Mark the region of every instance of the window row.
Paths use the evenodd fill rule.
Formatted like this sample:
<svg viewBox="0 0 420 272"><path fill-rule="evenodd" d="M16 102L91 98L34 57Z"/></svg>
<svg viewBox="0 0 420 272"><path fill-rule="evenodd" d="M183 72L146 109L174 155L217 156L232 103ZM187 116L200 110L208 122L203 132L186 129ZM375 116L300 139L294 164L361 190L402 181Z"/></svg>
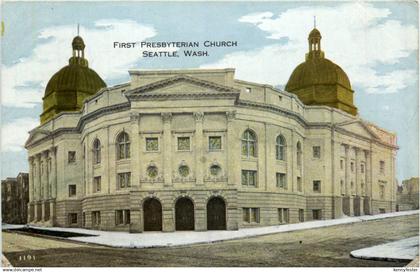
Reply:
<svg viewBox="0 0 420 272"><path fill-rule="evenodd" d="M124 210L115 210L115 224L116 226L125 225L129 225L131 221L130 216L130 210L126 209L122 209ZM92 211L91 214L91 219L92 227L99 226L101 225L101 212L99 211ZM68 216L68 224L71 225L78 224L78 214L76 213L69 213ZM86 225L86 214L84 211L82 214L82 226L85 227Z"/></svg>
<svg viewBox="0 0 420 272"><path fill-rule="evenodd" d="M250 207L244 207L246 208L242 208L242 221L245 223L260 223L260 208ZM289 208L277 208L277 214L278 222L281 224L285 224L290 222L290 215ZM320 209L312 209L312 216L313 220L321 220L322 218L322 210ZM298 218L299 222L304 222L305 220L305 210L303 209L298 209Z"/></svg>
<svg viewBox="0 0 420 272"><path fill-rule="evenodd" d="M248 129L242 134L242 138L241 155L248 157L257 157L257 140L256 135L252 130ZM125 132L118 134L116 148L117 146L117 160L130 158L130 143L129 135ZM275 143L275 156L276 160L285 161L286 159L286 141L283 135L277 135ZM222 150L222 136L208 136L208 151L218 151ZM177 151L191 151L191 137L187 136L177 137ZM159 151L159 137L146 137L145 142L145 150L148 152L155 152ZM101 161L101 143L99 139L95 139L93 145L93 159L94 163L99 164ZM296 146L297 165L301 165L302 151L301 143L299 141ZM321 151L319 146L313 146L313 158L321 158ZM69 151L69 163L75 161L75 151Z"/></svg>

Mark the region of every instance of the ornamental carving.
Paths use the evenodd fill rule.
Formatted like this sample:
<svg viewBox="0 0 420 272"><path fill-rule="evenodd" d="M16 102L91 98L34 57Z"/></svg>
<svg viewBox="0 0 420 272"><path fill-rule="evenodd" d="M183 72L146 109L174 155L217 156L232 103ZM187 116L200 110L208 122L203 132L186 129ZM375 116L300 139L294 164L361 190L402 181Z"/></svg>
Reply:
<svg viewBox="0 0 420 272"><path fill-rule="evenodd" d="M202 112L194 112L193 115L196 122L202 122L204 118L204 113Z"/></svg>
<svg viewBox="0 0 420 272"><path fill-rule="evenodd" d="M226 116L228 121L231 121L235 119L236 117L236 111L228 111L227 113L226 111Z"/></svg>
<svg viewBox="0 0 420 272"><path fill-rule="evenodd" d="M139 121L140 119L140 114L135 112L131 112L133 113L130 113L130 121Z"/></svg>
<svg viewBox="0 0 420 272"><path fill-rule="evenodd" d="M171 122L172 118L172 113L161 113L161 116L164 123L169 122Z"/></svg>

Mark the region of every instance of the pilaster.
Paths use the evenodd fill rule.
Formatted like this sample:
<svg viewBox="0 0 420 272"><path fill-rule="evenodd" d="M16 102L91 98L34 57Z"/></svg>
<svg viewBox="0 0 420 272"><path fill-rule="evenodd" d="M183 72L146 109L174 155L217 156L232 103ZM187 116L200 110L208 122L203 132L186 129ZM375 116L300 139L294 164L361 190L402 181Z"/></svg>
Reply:
<svg viewBox="0 0 420 272"><path fill-rule="evenodd" d="M240 181L240 155L241 150L239 146L240 142L235 135L235 125L236 111L226 111L227 127L227 138L225 146L227 153L227 158L228 170L227 168L228 176L228 185L238 185L239 187Z"/></svg>
<svg viewBox="0 0 420 272"><path fill-rule="evenodd" d="M163 113L161 114L163 125L163 159L164 181L164 186L171 186L172 184L172 140L171 129L172 113Z"/></svg>
<svg viewBox="0 0 420 272"><path fill-rule="evenodd" d="M139 148L139 130L140 114L136 112L132 112L131 114L130 112L130 124L132 135L132 141L131 139L132 144L131 148L132 152L132 157L130 167L131 167L132 185L133 189L136 189L140 187L140 152L141 148Z"/></svg>
<svg viewBox="0 0 420 272"><path fill-rule="evenodd" d="M195 154L196 170L196 184L199 185L203 185L204 183L203 170L203 125L204 113L202 112L194 112L193 114L195 121L195 146L194 150Z"/></svg>

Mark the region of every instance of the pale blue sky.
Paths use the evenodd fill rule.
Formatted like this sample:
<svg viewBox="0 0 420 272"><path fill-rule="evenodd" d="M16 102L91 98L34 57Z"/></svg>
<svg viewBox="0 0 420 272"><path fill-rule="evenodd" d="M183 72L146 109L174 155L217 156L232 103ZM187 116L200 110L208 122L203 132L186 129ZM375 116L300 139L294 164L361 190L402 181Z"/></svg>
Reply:
<svg viewBox="0 0 420 272"><path fill-rule="evenodd" d="M350 3L326 2L311 3L301 2L245 2L241 3L199 2L90 2L21 3L3 2L2 15L6 27L2 42L2 107L1 114L2 126L1 178L16 176L19 171L27 171L27 157L23 145L26 131L32 129L42 110L40 102L45 84L54 72L66 64L71 52L70 43L76 32L77 23L81 24L81 34L85 40L90 64L104 79L109 86L115 84L128 81L128 69L136 68L147 69L217 67L232 67L237 69L237 78L283 86L293 69L304 59L307 35L312 28L313 15L317 16L318 27L323 35L323 43L326 56L341 66L349 75L355 93L355 102L362 118L398 134L398 143L397 176L399 180L418 175L418 88L417 35L418 17L416 4L403 2L391 3L384 2L359 5ZM147 59L140 58L141 50L112 51L111 42L116 39L123 41L180 41L231 40L238 41L238 47L209 49L210 56L202 58L169 58ZM260 64L262 68L257 71L252 62ZM101 33L105 35L103 39L95 39ZM125 54L125 58L118 58L119 54ZM62 48L52 47L58 43Z"/></svg>

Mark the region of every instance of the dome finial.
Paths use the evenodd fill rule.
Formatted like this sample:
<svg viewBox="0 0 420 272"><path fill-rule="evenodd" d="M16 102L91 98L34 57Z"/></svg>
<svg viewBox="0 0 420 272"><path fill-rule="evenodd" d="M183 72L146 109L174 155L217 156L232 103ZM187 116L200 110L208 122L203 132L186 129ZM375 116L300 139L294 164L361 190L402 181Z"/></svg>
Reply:
<svg viewBox="0 0 420 272"><path fill-rule="evenodd" d="M73 54L69 61L70 64L78 64L83 66L87 66L88 64L87 60L84 57L84 53L85 45L83 40L81 36L79 36L80 26L81 25L77 24L77 36L74 37L72 43Z"/></svg>
<svg viewBox="0 0 420 272"><path fill-rule="evenodd" d="M309 34L308 39L309 51L306 56L307 59L316 57L318 58L322 58L324 57L324 53L321 49L321 39L322 37L320 32L316 27L316 16L314 16L314 28Z"/></svg>

